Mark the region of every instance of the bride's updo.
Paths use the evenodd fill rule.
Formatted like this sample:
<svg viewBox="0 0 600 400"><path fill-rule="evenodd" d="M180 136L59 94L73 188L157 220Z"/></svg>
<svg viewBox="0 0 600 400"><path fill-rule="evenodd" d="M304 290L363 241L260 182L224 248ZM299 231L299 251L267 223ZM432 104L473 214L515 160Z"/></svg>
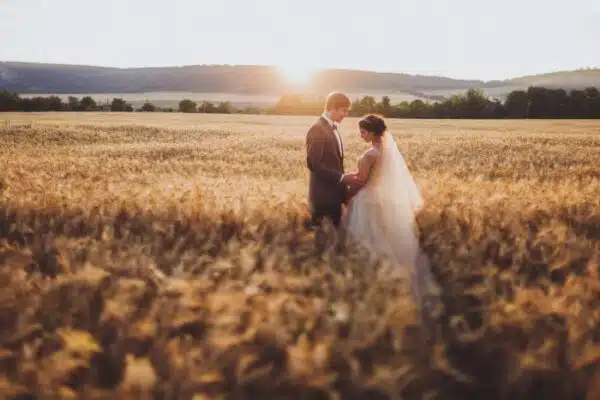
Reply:
<svg viewBox="0 0 600 400"><path fill-rule="evenodd" d="M377 136L382 136L387 129L385 122L382 118L373 114L370 114L363 117L359 120L359 127L367 131L372 133Z"/></svg>

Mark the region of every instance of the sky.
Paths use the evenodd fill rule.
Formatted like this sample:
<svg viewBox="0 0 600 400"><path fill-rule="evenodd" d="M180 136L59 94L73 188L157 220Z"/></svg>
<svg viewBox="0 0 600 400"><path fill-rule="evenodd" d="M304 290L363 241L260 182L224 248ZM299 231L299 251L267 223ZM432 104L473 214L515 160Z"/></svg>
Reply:
<svg viewBox="0 0 600 400"><path fill-rule="evenodd" d="M207 64L277 65L299 77L315 68L343 68L488 80L587 67L600 67L600 0L362 0L194 0L0 0L0 61L20 61L124 67L167 66Z"/></svg>

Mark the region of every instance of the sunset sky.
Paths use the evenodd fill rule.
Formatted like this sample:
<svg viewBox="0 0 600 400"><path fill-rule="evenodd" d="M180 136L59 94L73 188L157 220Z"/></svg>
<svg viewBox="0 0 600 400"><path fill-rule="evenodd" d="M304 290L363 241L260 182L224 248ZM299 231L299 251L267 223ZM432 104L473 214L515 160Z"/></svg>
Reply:
<svg viewBox="0 0 600 400"><path fill-rule="evenodd" d="M194 64L244 64L279 65L299 78L313 68L347 68L480 79L503 79L522 75L600 65L600 0L506 0L502 1L466 0L373 0L369 1L335 0L228 0L222 1L142 0L0 0L0 61L28 61L125 67L189 65Z"/></svg>

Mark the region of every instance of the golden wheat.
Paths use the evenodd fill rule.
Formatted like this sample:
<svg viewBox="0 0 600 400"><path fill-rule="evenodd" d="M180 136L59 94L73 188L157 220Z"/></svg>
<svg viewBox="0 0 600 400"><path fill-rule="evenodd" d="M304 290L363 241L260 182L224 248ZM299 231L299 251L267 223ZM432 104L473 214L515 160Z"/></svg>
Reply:
<svg viewBox="0 0 600 400"><path fill-rule="evenodd" d="M600 123L585 121L388 121L426 202L418 217L422 241L443 291L441 312L435 321L435 341L429 341L402 282L378 274L386 262L373 261L359 248L317 250L304 222L307 217L304 136L312 118L220 115L63 113L27 114L3 114L0 137L0 397L79 398L221 398L581 398L599 396L600 329L600 196ZM356 131L356 118L342 124L348 171L365 148Z"/></svg>

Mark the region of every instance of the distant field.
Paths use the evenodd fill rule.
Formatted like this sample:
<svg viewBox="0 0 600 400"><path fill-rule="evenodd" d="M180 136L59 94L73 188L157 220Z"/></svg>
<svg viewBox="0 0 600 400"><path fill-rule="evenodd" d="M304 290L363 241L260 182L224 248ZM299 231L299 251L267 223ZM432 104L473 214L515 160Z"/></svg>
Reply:
<svg viewBox="0 0 600 400"><path fill-rule="evenodd" d="M315 247L312 233L305 228L307 177L304 142L312 117L135 113L0 113L0 394L0 398L39 398L126 399L282 398L419 399L598 399L600 368L600 121L516 121L388 120L390 126L426 201L418 217L421 243L443 289L442 306L434 316L433 343L425 340L432 331L423 326L402 282L380 274L381 263L371 261L360 247L321 252ZM348 171L367 146L360 139L354 117L341 124Z"/></svg>
<svg viewBox="0 0 600 400"><path fill-rule="evenodd" d="M98 103L106 104L111 102L113 98L121 98L137 107L141 107L146 101L150 101L157 106L163 108L172 108L177 109L180 101L184 99L190 99L199 103L203 101L216 102L214 103L229 101L235 106L240 107L245 107L249 106L262 107L274 105L280 97L276 95L246 95L230 93L207 93L185 92L146 92L144 93L106 93L72 94L54 94L50 93L36 94L23 94L22 97L28 97L56 95L66 100L68 96L74 96L80 98L86 96L90 96Z"/></svg>
<svg viewBox="0 0 600 400"><path fill-rule="evenodd" d="M102 104L110 103L113 98L122 98L129 102L137 108L141 107L146 101L150 101L157 106L163 108L172 108L177 109L180 101L184 99L190 99L199 103L203 101L207 101L215 103L229 101L234 106L239 108L250 107L270 107L275 105L281 96L277 95L245 95L233 93L207 93L185 92L149 92L145 93L106 93L72 94L36 93L35 94L25 93L20 96L27 98L39 96L47 97L53 95L58 96L65 101L70 96L81 98L85 96L91 96L97 103ZM398 103L404 101L412 101L420 98L418 97L404 93L366 93L347 93L353 99L359 99L367 95L374 96L378 102L385 95L389 96L393 103Z"/></svg>
<svg viewBox="0 0 600 400"><path fill-rule="evenodd" d="M481 90L488 96L492 98L496 98L503 102L511 91L518 90L526 90L527 86L518 86L506 86L495 88L485 88ZM431 90L425 91L426 94L431 95L443 96L448 97L454 95L462 95L469 89L461 89L457 90Z"/></svg>

